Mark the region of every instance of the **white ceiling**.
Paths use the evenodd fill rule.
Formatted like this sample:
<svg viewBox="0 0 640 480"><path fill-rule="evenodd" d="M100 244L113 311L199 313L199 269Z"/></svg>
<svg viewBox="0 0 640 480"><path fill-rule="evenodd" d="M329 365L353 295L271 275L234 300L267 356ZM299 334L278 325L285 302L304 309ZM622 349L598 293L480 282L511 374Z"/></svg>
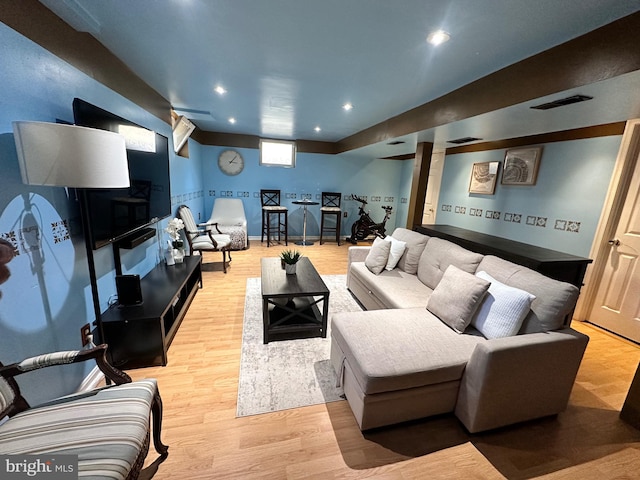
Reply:
<svg viewBox="0 0 640 480"><path fill-rule="evenodd" d="M495 71L640 10L639 0L196 0L40 0L77 30L89 32L202 130L277 138L337 141L428 102ZM358 149L350 154L378 157L414 152L417 141L432 141L441 149L447 140L467 136L481 137L486 141L624 120L640 116L640 74L633 73L575 90L596 99L549 113L531 110L532 102L402 137L407 143L392 148L383 143ZM436 48L425 42L429 32L441 28L450 33L452 40ZM228 90L222 97L213 91L218 84ZM341 107L344 102L351 102L355 109L346 113ZM229 116L236 119L234 126L228 122Z"/></svg>

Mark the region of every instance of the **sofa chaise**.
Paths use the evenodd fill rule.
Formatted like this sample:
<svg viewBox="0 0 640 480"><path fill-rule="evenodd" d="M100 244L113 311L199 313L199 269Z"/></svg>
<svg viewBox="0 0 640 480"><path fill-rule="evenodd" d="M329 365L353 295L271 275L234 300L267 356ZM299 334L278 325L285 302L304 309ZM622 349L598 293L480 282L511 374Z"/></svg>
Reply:
<svg viewBox="0 0 640 480"><path fill-rule="evenodd" d="M331 319L331 359L359 427L364 430L440 414L453 412L470 433L474 433L559 413L566 408L574 381L589 338L570 328L570 320L579 292L575 286L548 278L530 269L490 255L485 256L465 249L451 242L399 227L386 241L377 238L372 246L355 246L349 248L347 284L350 291L366 310L334 314Z"/></svg>

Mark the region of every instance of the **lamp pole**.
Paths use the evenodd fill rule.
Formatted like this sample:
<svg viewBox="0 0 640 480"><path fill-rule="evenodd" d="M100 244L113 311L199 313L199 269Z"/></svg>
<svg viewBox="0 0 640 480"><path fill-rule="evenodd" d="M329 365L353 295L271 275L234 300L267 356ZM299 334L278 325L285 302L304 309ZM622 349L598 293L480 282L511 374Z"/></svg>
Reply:
<svg viewBox="0 0 640 480"><path fill-rule="evenodd" d="M104 335L102 322L96 271L93 250L90 242L91 238L89 227L89 220L88 201L86 189L80 187L79 194L80 212L83 234L89 272L89 276L95 319L95 324L98 330L100 344L104 341Z"/></svg>

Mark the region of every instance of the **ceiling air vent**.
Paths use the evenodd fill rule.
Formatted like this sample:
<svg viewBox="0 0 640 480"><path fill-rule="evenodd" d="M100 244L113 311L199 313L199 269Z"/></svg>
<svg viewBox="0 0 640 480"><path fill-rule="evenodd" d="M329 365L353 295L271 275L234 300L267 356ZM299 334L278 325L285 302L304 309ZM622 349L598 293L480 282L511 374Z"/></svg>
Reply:
<svg viewBox="0 0 640 480"><path fill-rule="evenodd" d="M546 110L556 108L589 100L590 100L594 97L583 95L575 95L572 96L546 103L535 106L529 107L533 109Z"/></svg>
<svg viewBox="0 0 640 480"><path fill-rule="evenodd" d="M387 145L392 146L393 146L406 143L406 142L398 140L387 143Z"/></svg>
<svg viewBox="0 0 640 480"><path fill-rule="evenodd" d="M458 144L458 145L475 141L482 140L481 138L471 137L464 137L460 138L448 141L447 143Z"/></svg>

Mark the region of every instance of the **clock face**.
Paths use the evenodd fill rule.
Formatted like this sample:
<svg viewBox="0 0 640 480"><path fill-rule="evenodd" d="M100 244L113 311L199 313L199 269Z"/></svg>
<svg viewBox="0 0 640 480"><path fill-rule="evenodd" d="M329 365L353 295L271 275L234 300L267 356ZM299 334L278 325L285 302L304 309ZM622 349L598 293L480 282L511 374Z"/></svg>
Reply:
<svg viewBox="0 0 640 480"><path fill-rule="evenodd" d="M237 175L243 171L244 165L244 161L240 153L236 151L232 150L225 150L219 155L218 164L221 171L227 175Z"/></svg>

